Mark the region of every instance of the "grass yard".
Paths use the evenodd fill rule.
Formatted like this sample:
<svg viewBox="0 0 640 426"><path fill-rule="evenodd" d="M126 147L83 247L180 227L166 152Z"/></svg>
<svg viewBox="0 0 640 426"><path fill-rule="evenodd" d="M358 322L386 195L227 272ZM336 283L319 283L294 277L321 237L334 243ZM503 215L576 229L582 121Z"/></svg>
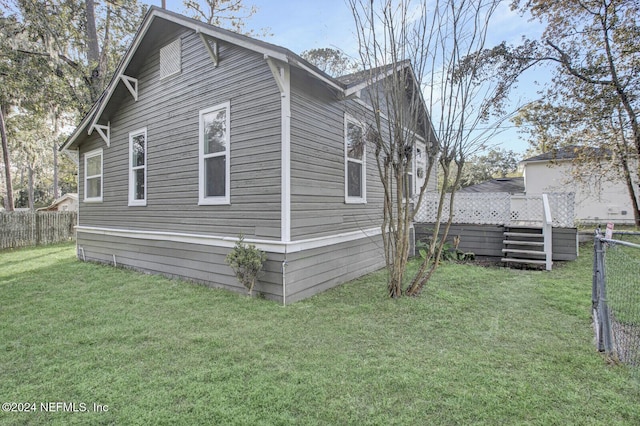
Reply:
<svg viewBox="0 0 640 426"><path fill-rule="evenodd" d="M77 261L70 244L0 253L0 402L35 403L35 412L0 413L0 424L236 424L240 425L317 424L325 425L510 424L640 424L640 385L625 366L609 365L594 349L590 314L591 294L591 251L585 248L579 261L566 264L549 273L451 264L444 264L419 299L387 300L383 274L379 272L285 308L274 303L178 281ZM102 412L94 412L94 404L102 405ZM49 412L43 411L40 403L48 404ZM63 412L74 407L78 413Z"/></svg>

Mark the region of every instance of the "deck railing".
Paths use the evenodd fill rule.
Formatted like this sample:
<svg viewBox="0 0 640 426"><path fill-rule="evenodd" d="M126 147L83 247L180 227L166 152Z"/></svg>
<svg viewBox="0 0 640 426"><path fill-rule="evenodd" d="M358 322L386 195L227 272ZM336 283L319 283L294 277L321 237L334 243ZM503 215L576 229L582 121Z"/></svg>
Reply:
<svg viewBox="0 0 640 426"><path fill-rule="evenodd" d="M454 201L453 223L478 224L491 224L511 226L520 225L543 226L543 216L541 212L543 201L543 195L512 195L508 193L455 193ZM554 227L574 227L575 213L574 214L575 193L551 193L547 195L552 225ZM416 216L415 222L430 223L435 223L439 198L439 193L426 193ZM443 218L447 218L449 213L449 193L445 198L443 209Z"/></svg>

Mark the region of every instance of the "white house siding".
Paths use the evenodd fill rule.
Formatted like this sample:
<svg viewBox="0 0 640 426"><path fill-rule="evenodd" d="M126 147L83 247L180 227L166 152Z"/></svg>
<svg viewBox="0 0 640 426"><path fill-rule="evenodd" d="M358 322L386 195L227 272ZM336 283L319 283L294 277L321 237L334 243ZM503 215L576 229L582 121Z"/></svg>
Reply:
<svg viewBox="0 0 640 426"><path fill-rule="evenodd" d="M554 164L544 160L544 162L526 162L524 174L526 193L530 195L536 195L553 192L575 192L575 217L577 222L590 223L612 222L617 223L633 223L634 218L633 209L625 182L621 179L613 180L606 177L594 175L589 178L589 182L583 183L576 181L572 174L572 161L558 161Z"/></svg>
<svg viewBox="0 0 640 426"><path fill-rule="evenodd" d="M95 132L81 147L80 170L80 225L135 230L165 230L203 234L234 236L241 234L262 239L280 239L280 94L267 63L261 55L233 45L219 43L219 66L215 69L199 36L192 31L182 32L182 73L159 81L159 46L148 54L138 73L131 76L139 79L139 97L137 103L124 87L118 87L113 97L122 97L110 116L105 112L99 123L111 122L111 146L107 147ZM199 110L230 101L230 123L231 205L198 206L198 166ZM129 151L129 132L143 128L147 128L147 206L128 207ZM83 153L98 147L104 148L103 203L82 203L84 187Z"/></svg>

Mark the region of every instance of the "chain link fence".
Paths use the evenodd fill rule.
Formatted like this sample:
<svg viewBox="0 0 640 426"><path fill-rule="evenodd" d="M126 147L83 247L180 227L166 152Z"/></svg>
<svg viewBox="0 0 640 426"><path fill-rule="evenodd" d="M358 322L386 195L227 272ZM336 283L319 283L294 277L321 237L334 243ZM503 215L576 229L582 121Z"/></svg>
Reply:
<svg viewBox="0 0 640 426"><path fill-rule="evenodd" d="M608 355L611 359L619 361L633 367L635 373L640 372L640 233L634 232L616 232L610 239L596 231L594 250L594 259L592 297L594 326L597 348Z"/></svg>

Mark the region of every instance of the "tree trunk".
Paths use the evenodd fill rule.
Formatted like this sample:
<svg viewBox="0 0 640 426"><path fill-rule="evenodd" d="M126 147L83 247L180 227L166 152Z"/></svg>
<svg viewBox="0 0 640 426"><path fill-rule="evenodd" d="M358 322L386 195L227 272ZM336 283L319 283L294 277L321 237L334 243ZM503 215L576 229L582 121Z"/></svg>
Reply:
<svg viewBox="0 0 640 426"><path fill-rule="evenodd" d="M58 169L59 165L58 164L58 144L54 142L53 149L53 160L54 164L53 165L53 194L54 200L60 198L59 189L59 184L58 179L59 181Z"/></svg>
<svg viewBox="0 0 640 426"><path fill-rule="evenodd" d="M6 195L5 206L6 211L14 211L14 206L13 191L11 173L11 166L9 152L7 135L4 117L3 105L0 105L0 136L3 154L3 162L5 166Z"/></svg>
<svg viewBox="0 0 640 426"><path fill-rule="evenodd" d="M640 213L637 196L633 183L632 175L626 156L621 159L620 163L622 167L626 186L632 203L632 207L634 212L634 222L636 227L640 227Z"/></svg>
<svg viewBox="0 0 640 426"><path fill-rule="evenodd" d="M90 82L91 80L91 93L92 101L96 100L100 94L100 82L102 77L100 71L100 52L96 27L94 0L85 0L86 33L87 45L87 57L91 71Z"/></svg>
<svg viewBox="0 0 640 426"><path fill-rule="evenodd" d="M34 203L34 171L32 166L28 164L28 206L31 212L35 210Z"/></svg>
<svg viewBox="0 0 640 426"><path fill-rule="evenodd" d="M54 200L59 198L59 181L58 169L59 165L58 160L58 145L57 141L54 141L53 146L53 194ZM58 111L57 113L58 108L56 106L53 118L54 132L54 137L58 137L59 128Z"/></svg>

